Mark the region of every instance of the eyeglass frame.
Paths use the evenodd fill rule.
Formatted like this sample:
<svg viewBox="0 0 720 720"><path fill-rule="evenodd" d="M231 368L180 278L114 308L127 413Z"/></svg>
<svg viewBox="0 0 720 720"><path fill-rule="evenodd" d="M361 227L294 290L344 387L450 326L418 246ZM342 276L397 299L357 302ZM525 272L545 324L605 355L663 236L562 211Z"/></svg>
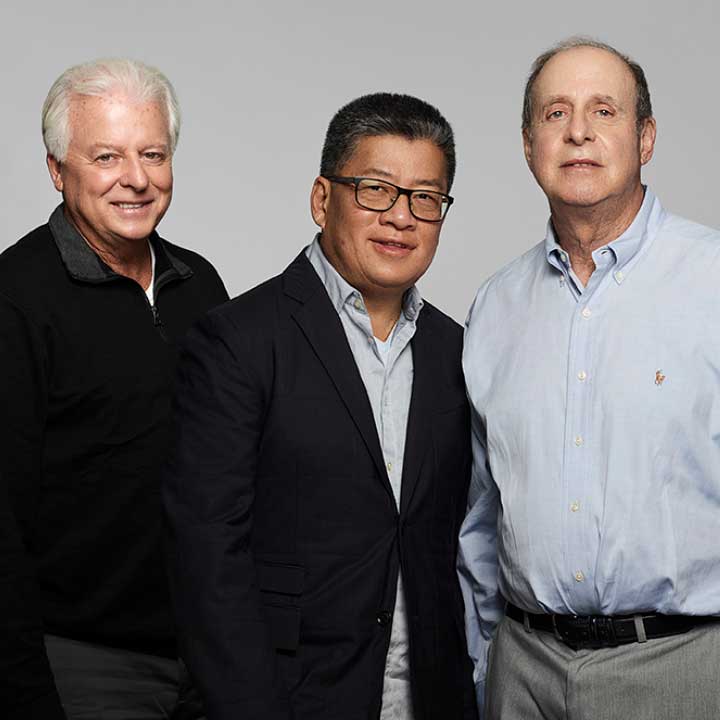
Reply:
<svg viewBox="0 0 720 720"><path fill-rule="evenodd" d="M363 176L343 176L327 175L323 177L331 182L354 186L355 192L355 201L361 208L375 212L386 212L392 209L400 197L404 195L408 197L408 205L410 212L414 218L423 222L427 222L436 223L443 222L451 206L454 202L454 198L446 193L438 191L426 189L411 189L402 187L383 179ZM370 208L362 204L358 198L359 183L364 180L369 180L378 182L395 188L398 192L396 197L388 208L381 210L374 208ZM442 196L447 202L445 209L441 217L435 220L420 217L413 212L412 205L412 195L419 192L424 192Z"/></svg>

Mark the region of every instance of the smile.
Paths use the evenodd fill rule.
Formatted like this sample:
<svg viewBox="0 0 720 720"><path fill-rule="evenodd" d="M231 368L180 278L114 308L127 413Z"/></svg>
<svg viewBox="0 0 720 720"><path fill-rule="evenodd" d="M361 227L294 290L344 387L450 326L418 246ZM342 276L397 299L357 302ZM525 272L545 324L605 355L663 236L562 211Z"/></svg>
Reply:
<svg viewBox="0 0 720 720"><path fill-rule="evenodd" d="M141 209L145 207L151 203L151 201L146 201L144 202L137 202L133 203L127 202L116 202L110 203L113 205L123 210L137 210Z"/></svg>
<svg viewBox="0 0 720 720"><path fill-rule="evenodd" d="M402 250L411 250L414 248L412 246L407 244L396 241L372 240L373 243L389 248L396 248Z"/></svg>

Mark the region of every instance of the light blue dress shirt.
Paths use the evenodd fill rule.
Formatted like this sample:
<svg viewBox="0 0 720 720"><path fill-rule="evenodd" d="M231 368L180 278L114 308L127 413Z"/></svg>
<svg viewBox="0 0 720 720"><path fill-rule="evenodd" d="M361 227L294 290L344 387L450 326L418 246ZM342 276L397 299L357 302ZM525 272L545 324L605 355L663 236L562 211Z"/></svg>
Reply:
<svg viewBox="0 0 720 720"><path fill-rule="evenodd" d="M346 336L369 398L388 475L398 509L399 505L407 423L412 392L413 362L410 342L416 331L416 320L424 304L416 287L409 288L403 299L403 310L392 332L384 342L374 337L370 320L361 293L344 280L326 258L319 243L318 236L307 250L307 256L323 283L331 301L341 320ZM385 671L382 700L381 720L413 720L410 685L408 630L401 576L399 576L397 594Z"/></svg>
<svg viewBox="0 0 720 720"><path fill-rule="evenodd" d="M617 239L592 253L596 268L585 288L577 280L549 222L545 240L496 274L480 288L467 320L463 363L473 418L473 468L467 515L461 530L458 570L466 608L466 628L481 710L489 642L502 612L502 597L527 611L570 614L629 614L647 609L669 614L720 615L720 233L665 212L648 188L641 209L629 228Z"/></svg>

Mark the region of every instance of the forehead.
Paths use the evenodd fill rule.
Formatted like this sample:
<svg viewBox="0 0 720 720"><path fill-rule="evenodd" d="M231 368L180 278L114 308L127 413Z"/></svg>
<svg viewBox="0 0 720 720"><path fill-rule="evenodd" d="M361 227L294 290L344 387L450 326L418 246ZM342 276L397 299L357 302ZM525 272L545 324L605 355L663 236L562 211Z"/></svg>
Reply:
<svg viewBox="0 0 720 720"><path fill-rule="evenodd" d="M386 177L401 185L430 181L444 187L446 180L446 164L444 152L433 141L426 139L411 139L395 135L383 135L379 136L364 136L357 143L353 152L341 169L341 174L354 175L370 174L374 176Z"/></svg>
<svg viewBox="0 0 720 720"><path fill-rule="evenodd" d="M116 136L127 134L163 135L163 142L168 132L168 123L164 109L159 103L137 101L122 93L114 93L101 96L75 95L71 98L69 117L72 130L72 139L90 137L109 140Z"/></svg>
<svg viewBox="0 0 720 720"><path fill-rule="evenodd" d="M554 96L567 96L580 98L584 96L597 95L611 96L620 101L632 101L635 95L635 81L631 71L623 60L612 53L599 48L587 47L579 47L559 52L548 61L539 74L535 82L533 90L534 99L539 102Z"/></svg>

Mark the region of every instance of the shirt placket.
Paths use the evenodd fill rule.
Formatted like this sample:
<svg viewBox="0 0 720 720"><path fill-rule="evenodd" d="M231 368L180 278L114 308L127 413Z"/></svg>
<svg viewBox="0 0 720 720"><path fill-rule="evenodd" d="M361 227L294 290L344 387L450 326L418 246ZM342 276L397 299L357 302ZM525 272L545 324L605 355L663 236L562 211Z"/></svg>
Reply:
<svg viewBox="0 0 720 720"><path fill-rule="evenodd" d="M607 290L608 268L612 261L612 254L604 253L596 259L596 268L587 285L578 297L571 325L567 374L567 396L564 443L563 486L563 508L565 547L564 579L571 607L578 612L593 606L596 600L593 575L598 551L597 536L591 520L597 513L596 505L601 494L594 485L593 468L597 467L597 458L602 449L599 445L598 426L592 410L594 376L596 371L593 349L598 340L602 298Z"/></svg>

